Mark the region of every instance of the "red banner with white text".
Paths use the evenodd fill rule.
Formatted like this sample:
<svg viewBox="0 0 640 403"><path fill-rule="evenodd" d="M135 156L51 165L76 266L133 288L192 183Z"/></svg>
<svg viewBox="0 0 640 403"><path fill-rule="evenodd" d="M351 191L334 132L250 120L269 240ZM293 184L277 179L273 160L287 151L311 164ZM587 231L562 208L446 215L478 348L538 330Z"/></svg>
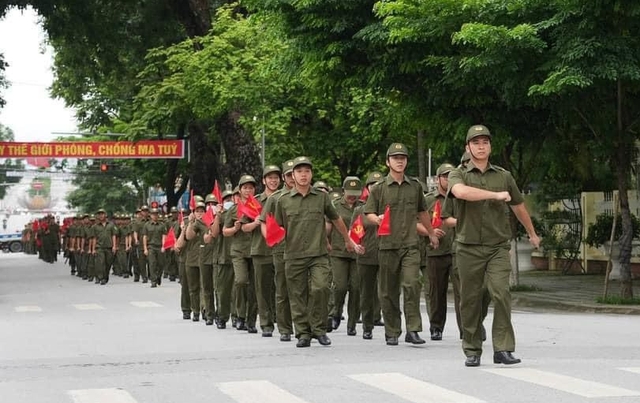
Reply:
<svg viewBox="0 0 640 403"><path fill-rule="evenodd" d="M28 142L0 142L0 158L32 158L36 157L53 158L90 158L103 159L152 158L175 159L184 158L185 153L184 140L143 140L135 142L129 141L74 142L52 142L48 143Z"/></svg>

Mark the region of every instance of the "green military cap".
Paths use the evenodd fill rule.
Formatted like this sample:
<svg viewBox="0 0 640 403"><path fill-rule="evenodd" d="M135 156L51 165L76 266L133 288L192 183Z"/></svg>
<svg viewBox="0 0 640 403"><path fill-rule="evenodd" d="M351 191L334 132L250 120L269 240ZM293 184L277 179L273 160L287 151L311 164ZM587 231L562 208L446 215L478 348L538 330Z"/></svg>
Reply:
<svg viewBox="0 0 640 403"><path fill-rule="evenodd" d="M455 167L451 164L447 163L443 163L437 168L436 175L439 176L448 174L451 170L455 169Z"/></svg>
<svg viewBox="0 0 640 403"><path fill-rule="evenodd" d="M194 195L194 200L197 202L204 202L204 198L202 196L198 195Z"/></svg>
<svg viewBox="0 0 640 403"><path fill-rule="evenodd" d="M206 206L204 202L199 201L197 202L196 203L196 209L201 208L206 208Z"/></svg>
<svg viewBox="0 0 640 403"><path fill-rule="evenodd" d="M276 165L268 165L264 167L262 176L264 177L272 173L276 173L279 174L281 173L281 169Z"/></svg>
<svg viewBox="0 0 640 403"><path fill-rule="evenodd" d="M137 213L141 212L141 209L140 208L136 208L135 213Z"/></svg>
<svg viewBox="0 0 640 403"><path fill-rule="evenodd" d="M491 139L491 134L487 127L483 125L475 125L470 127L467 133L466 139L466 143L477 137L484 136L489 137L487 138Z"/></svg>
<svg viewBox="0 0 640 403"><path fill-rule="evenodd" d="M327 191L327 192L331 190L327 184L323 181L316 181L313 185L314 188L318 189L322 189Z"/></svg>
<svg viewBox="0 0 640 403"><path fill-rule="evenodd" d="M113 213L112 217L115 219L119 219L121 218L120 213L114 212L116 213Z"/></svg>
<svg viewBox="0 0 640 403"><path fill-rule="evenodd" d="M360 196L362 189L362 184L359 178L354 176L349 176L344 179L343 184L343 191L346 196Z"/></svg>
<svg viewBox="0 0 640 403"><path fill-rule="evenodd" d="M241 193L240 192L239 187L237 186L233 189L232 193L233 195Z"/></svg>
<svg viewBox="0 0 640 403"><path fill-rule="evenodd" d="M408 157L409 153L407 148L404 144L400 143L392 143L388 149L386 155L387 157L395 155L403 155Z"/></svg>
<svg viewBox="0 0 640 403"><path fill-rule="evenodd" d="M133 218L128 214L124 214L123 217L123 219L127 220L131 220Z"/></svg>
<svg viewBox="0 0 640 403"><path fill-rule="evenodd" d="M383 176L380 172L374 171L375 172L371 172L367 177L366 181L366 185L367 185L378 182L379 181L383 178Z"/></svg>
<svg viewBox="0 0 640 403"><path fill-rule="evenodd" d="M252 183L254 186L257 185L257 181L255 179L252 175L242 175L238 183L238 187L240 187L245 184L250 183Z"/></svg>
<svg viewBox="0 0 640 403"><path fill-rule="evenodd" d="M471 157L470 153L466 151L462 155L460 163L462 164L463 163L470 161Z"/></svg>
<svg viewBox="0 0 640 403"><path fill-rule="evenodd" d="M234 193L234 192L230 190L226 190L222 192L221 196L223 200L233 195Z"/></svg>
<svg viewBox="0 0 640 403"><path fill-rule="evenodd" d="M216 195L210 194L208 194L205 199L205 203L218 203L218 201L215 196Z"/></svg>
<svg viewBox="0 0 640 403"><path fill-rule="evenodd" d="M140 208L141 211L148 211L149 209L150 208L146 205L142 205Z"/></svg>
<svg viewBox="0 0 640 403"><path fill-rule="evenodd" d="M89 219L91 220L95 220L96 219L94 214L90 214L92 215L89 215Z"/></svg>
<svg viewBox="0 0 640 403"><path fill-rule="evenodd" d="M150 210L150 214L159 214L159 209L157 208L151 208Z"/></svg>
<svg viewBox="0 0 640 403"><path fill-rule="evenodd" d="M311 161L308 157L304 156L298 156L300 157L296 157L293 161L293 165L292 169L294 169L300 166L306 165L310 167L311 168L313 168L313 165Z"/></svg>
<svg viewBox="0 0 640 403"><path fill-rule="evenodd" d="M170 213L177 213L178 211L178 210L175 206L170 208Z"/></svg>
<svg viewBox="0 0 640 403"><path fill-rule="evenodd" d="M333 200L338 199L342 197L342 193L338 191L333 191L329 193L329 196L332 201Z"/></svg>
<svg viewBox="0 0 640 403"><path fill-rule="evenodd" d="M102 213L106 214L106 211L103 209L101 208L97 210L96 214L100 214Z"/></svg>
<svg viewBox="0 0 640 403"><path fill-rule="evenodd" d="M90 216L90 214L86 213L85 212L82 216L82 218L89 218Z"/></svg>
<svg viewBox="0 0 640 403"><path fill-rule="evenodd" d="M286 174L292 172L294 164L294 161L292 160L288 160L283 163L283 167L282 170L284 174Z"/></svg>

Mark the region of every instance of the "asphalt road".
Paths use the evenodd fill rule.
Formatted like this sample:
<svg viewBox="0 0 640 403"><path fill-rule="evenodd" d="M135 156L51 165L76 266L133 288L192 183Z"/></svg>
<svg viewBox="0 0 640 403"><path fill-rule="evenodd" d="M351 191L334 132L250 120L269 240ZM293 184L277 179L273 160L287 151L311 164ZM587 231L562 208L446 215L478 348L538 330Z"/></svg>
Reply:
<svg viewBox="0 0 640 403"><path fill-rule="evenodd" d="M114 277L106 286L90 284L69 275L62 263L47 265L31 256L0 254L0 402L58 403L271 402L285 403L360 402L468 403L475 402L640 402L640 322L636 316L596 314L513 312L518 344L516 355L524 362L511 368L491 363L491 345L487 344L481 368L465 368L452 312L442 341L415 347L402 342L396 347L385 346L382 328L375 328L373 341L362 340L360 327L356 337L347 336L344 326L330 334L333 346L323 347L314 342L309 349L297 349L294 344L237 331L229 327L225 330L183 320L179 306L179 283L164 283L158 288Z"/></svg>

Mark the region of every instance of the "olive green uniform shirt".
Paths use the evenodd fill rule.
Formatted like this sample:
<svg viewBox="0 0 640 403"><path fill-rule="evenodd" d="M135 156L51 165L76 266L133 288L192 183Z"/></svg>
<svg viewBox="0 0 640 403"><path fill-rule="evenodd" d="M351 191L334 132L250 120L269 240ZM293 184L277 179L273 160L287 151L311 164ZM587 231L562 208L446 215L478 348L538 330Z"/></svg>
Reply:
<svg viewBox="0 0 640 403"><path fill-rule="evenodd" d="M336 230L332 229L330 236L331 247L332 249L329 253L330 256L336 257L356 259L356 253L347 251L344 239L340 233ZM351 208L343 196L340 199L334 200L332 204L335 208L337 213L343 220L348 230L350 228L355 208L360 204L357 200Z"/></svg>
<svg viewBox="0 0 640 403"><path fill-rule="evenodd" d="M387 205L390 205L390 235L379 237L379 250L389 250L405 248L416 248L418 244L418 238L416 225L418 213L426 210L426 205L422 191L422 187L418 180L404 176L401 183L398 183L389 175L384 179L371 186L369 196L365 205L365 214L383 214Z"/></svg>
<svg viewBox="0 0 640 403"><path fill-rule="evenodd" d="M261 222L266 223L266 218L268 213L272 213L275 217L276 206L279 200L282 196L290 191L290 189L282 188L272 194L267 200L262 210L260 218ZM284 253L286 241L284 240L276 244L272 249L272 254L282 255Z"/></svg>
<svg viewBox="0 0 640 403"><path fill-rule="evenodd" d="M105 224L97 223L93 226L94 236L96 239L96 249L105 248L109 248L109 249L113 247L112 240L112 236L117 235L117 231L116 227L112 223L106 222Z"/></svg>
<svg viewBox="0 0 640 403"><path fill-rule="evenodd" d="M508 242L511 237L511 231L509 219L509 205L517 205L525 202L511 174L503 168L489 164L485 172L481 172L470 160L466 167L458 168L452 171L449 176L449 189L457 184L461 184L494 192L507 191L511 196L511 201L507 203L496 200L468 201L457 199L457 217L456 240L462 244L494 246Z"/></svg>
<svg viewBox="0 0 640 403"><path fill-rule="evenodd" d="M186 244L186 260L185 264L189 267L200 267L200 254L201 246L204 242L203 241L203 236L207 228L205 224L201 220L196 220L192 226L196 236L193 238L187 240L185 236ZM185 232L188 228L185 226Z"/></svg>
<svg viewBox="0 0 640 403"><path fill-rule="evenodd" d="M250 256L272 256L272 249L266 245L266 241L262 235L261 227L259 226L252 232L251 249ZM263 211L261 211L261 216L264 211L264 207L271 196L267 196L264 192L255 197L263 208ZM247 223L251 221L246 217L243 217L243 224L246 220ZM266 214L265 216L265 222L266 220Z"/></svg>
<svg viewBox="0 0 640 403"><path fill-rule="evenodd" d="M141 236L147 236L147 247L153 247L158 248L162 247L162 236L166 234L166 228L165 224L159 221L153 222L155 221L150 220L142 227Z"/></svg>
<svg viewBox="0 0 640 403"><path fill-rule="evenodd" d="M232 241L230 252L232 257L249 258L251 257L251 244L252 234L245 232L241 229L231 237ZM228 212L225 218L224 228L231 228L237 220L237 205L234 205Z"/></svg>
<svg viewBox="0 0 640 403"><path fill-rule="evenodd" d="M439 256L450 255L452 252L452 245L455 233L454 228L449 228L443 225L439 228L446 232L445 236L439 239L439 247L436 249L427 246L427 256ZM440 200L441 212L440 216L442 220L444 220L445 196L441 195L437 189L425 195L425 199L430 217L433 217L436 201ZM451 204L451 201L447 197L447 203Z"/></svg>
<svg viewBox="0 0 640 403"><path fill-rule="evenodd" d="M278 223L286 229L285 241L286 240L284 259L287 260L322 256L327 255L327 246L325 222L325 216L332 221L340 218L327 193L311 188L304 196L295 189L282 195L276 205L275 217Z"/></svg>
<svg viewBox="0 0 640 403"><path fill-rule="evenodd" d="M224 227L224 223L229 212L228 210L220 213L220 220L219 218L220 226L220 232L217 238L217 253L216 255L218 264L232 264L231 255L231 246L233 242L233 238L229 237L224 237L222 234L222 230Z"/></svg>
<svg viewBox="0 0 640 403"><path fill-rule="evenodd" d="M365 233L361 241L361 245L363 245L365 249L364 254L360 255L357 255L357 263L367 265L378 265L378 239L377 232L378 226L367 219L367 218L364 214L364 205L359 205L354 211L353 217L351 222L356 219L358 215L362 215L363 224Z"/></svg>

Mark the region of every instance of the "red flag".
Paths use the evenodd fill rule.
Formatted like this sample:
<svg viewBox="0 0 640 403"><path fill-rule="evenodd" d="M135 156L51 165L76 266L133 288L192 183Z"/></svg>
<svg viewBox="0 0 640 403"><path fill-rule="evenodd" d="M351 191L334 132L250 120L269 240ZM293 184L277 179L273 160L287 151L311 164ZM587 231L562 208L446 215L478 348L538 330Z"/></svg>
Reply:
<svg viewBox="0 0 640 403"><path fill-rule="evenodd" d="M175 233L173 227L171 227L168 232L166 236L163 245L164 250L172 248L174 245L175 247L176 240Z"/></svg>
<svg viewBox="0 0 640 403"><path fill-rule="evenodd" d="M349 236L356 244L360 244L363 237L364 237L365 233L363 222L362 215L358 215L358 217L352 222L351 227L349 231Z"/></svg>
<svg viewBox="0 0 640 403"><path fill-rule="evenodd" d="M218 182L219 181L215 180L214 187L211 193L215 196L218 203L222 203L222 197Z"/></svg>
<svg viewBox="0 0 640 403"><path fill-rule="evenodd" d="M38 231L39 229L39 222L40 221L36 220L32 223L32 231Z"/></svg>
<svg viewBox="0 0 640 403"><path fill-rule="evenodd" d="M275 218L272 213L268 213L266 219L266 244L270 247L272 247L283 240L285 238L286 232L283 227L279 226Z"/></svg>
<svg viewBox="0 0 640 403"><path fill-rule="evenodd" d="M49 160L48 158L38 157L29 157L27 158L26 159L26 163L29 165L35 166L41 168L49 168L50 166Z"/></svg>
<svg viewBox="0 0 640 403"><path fill-rule="evenodd" d="M368 186L365 186L362 191L361 196L360 194L359 200L366 202L369 196L369 193Z"/></svg>
<svg viewBox="0 0 640 403"><path fill-rule="evenodd" d="M245 215L245 206L242 200L238 200L237 207L237 218L238 220L242 218L243 215Z"/></svg>
<svg viewBox="0 0 640 403"><path fill-rule="evenodd" d="M442 226L441 211L441 204L439 198L435 203L433 209L432 217L431 222L431 226L434 228L439 228Z"/></svg>
<svg viewBox="0 0 640 403"><path fill-rule="evenodd" d="M242 206L242 213L246 216L252 220L255 220L260 214L262 210L262 206L261 206L260 202L251 195L250 194L245 204L240 203ZM240 205L238 211L238 217L240 217Z"/></svg>
<svg viewBox="0 0 640 403"><path fill-rule="evenodd" d="M215 218L215 214L214 213L213 208L207 208L207 209L205 213L202 218L203 221L207 227L211 226L213 223Z"/></svg>
<svg viewBox="0 0 640 403"><path fill-rule="evenodd" d="M390 208L388 204L385 209L383 218L378 228L378 233L377 231L378 236L387 236L391 234L390 227L391 223L390 222Z"/></svg>
<svg viewBox="0 0 640 403"><path fill-rule="evenodd" d="M195 201L193 189L192 190L191 188L190 193L189 207L192 212L195 211L196 207L196 201Z"/></svg>

